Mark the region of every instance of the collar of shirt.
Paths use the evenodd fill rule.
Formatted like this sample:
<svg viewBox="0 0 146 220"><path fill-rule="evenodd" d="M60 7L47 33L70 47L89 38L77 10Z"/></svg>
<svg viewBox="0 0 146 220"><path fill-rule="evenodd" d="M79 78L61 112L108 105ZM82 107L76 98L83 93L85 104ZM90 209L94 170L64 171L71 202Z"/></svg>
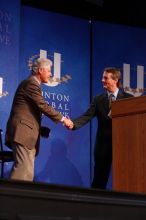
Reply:
<svg viewBox="0 0 146 220"><path fill-rule="evenodd" d="M108 95L108 97L112 94L116 97L114 98L117 99L117 94L118 96L119 89L117 87L117 89L114 93L108 92L110 91L107 91Z"/></svg>
<svg viewBox="0 0 146 220"><path fill-rule="evenodd" d="M35 80L36 81L37 81L40 86L41 84L39 80L38 80L36 76L32 76Z"/></svg>

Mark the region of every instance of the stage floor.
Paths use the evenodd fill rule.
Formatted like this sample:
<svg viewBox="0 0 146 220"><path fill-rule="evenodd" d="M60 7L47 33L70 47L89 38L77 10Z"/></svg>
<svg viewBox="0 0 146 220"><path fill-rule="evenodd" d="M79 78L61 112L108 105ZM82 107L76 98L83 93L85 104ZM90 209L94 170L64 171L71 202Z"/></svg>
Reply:
<svg viewBox="0 0 146 220"><path fill-rule="evenodd" d="M58 185L54 185L39 183L35 183L15 181L11 181L0 179L0 220L67 220L146 220L146 195L138 193L125 193L109 191L101 190L97 190L85 188L71 187Z"/></svg>

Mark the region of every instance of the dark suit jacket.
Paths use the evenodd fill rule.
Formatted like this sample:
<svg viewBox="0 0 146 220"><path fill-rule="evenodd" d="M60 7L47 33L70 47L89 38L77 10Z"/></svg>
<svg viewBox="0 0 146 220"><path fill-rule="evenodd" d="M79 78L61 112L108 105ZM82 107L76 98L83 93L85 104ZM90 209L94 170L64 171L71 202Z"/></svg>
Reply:
<svg viewBox="0 0 146 220"><path fill-rule="evenodd" d="M5 139L5 144L9 147L11 148L14 142L16 142L29 148L29 149L36 148L37 148L38 151L39 145L41 122L42 113L53 120L55 122L59 122L63 116L53 108L47 104L43 97L42 96L41 88L39 84L32 75L26 79L26 80L22 81L18 87L16 92L14 98L10 115L7 123Z"/></svg>
<svg viewBox="0 0 146 220"><path fill-rule="evenodd" d="M107 143L111 144L112 140L112 122L111 118L108 117L109 109L109 104L108 95L105 93L99 95L94 97L92 102L90 106L86 112L82 115L74 120L73 119L74 124L74 128L73 129L75 130L80 128L90 121L93 117L97 117L98 123L98 127L96 135L95 147L100 146L101 148L103 144ZM124 91L119 90L118 94L117 99L121 99L131 97L133 96L129 94L124 92Z"/></svg>

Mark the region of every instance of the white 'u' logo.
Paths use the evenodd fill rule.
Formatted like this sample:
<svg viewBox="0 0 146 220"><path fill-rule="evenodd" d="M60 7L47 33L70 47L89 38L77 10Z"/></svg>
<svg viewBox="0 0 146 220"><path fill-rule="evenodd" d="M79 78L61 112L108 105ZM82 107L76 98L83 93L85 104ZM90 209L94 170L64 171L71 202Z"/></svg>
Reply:
<svg viewBox="0 0 146 220"><path fill-rule="evenodd" d="M54 78L58 81L52 81L45 84L46 85L51 86L53 87L58 85L59 83L60 78L61 80L61 54L59 53L55 53L54 51L54 71L53 78ZM47 51L45 50L40 50L40 58L47 58Z"/></svg>
<svg viewBox="0 0 146 220"><path fill-rule="evenodd" d="M134 89L130 88L130 64L123 64L123 86L125 90L126 91L127 91L135 96L139 96L143 94L142 93L144 92L144 66L137 65L137 88Z"/></svg>

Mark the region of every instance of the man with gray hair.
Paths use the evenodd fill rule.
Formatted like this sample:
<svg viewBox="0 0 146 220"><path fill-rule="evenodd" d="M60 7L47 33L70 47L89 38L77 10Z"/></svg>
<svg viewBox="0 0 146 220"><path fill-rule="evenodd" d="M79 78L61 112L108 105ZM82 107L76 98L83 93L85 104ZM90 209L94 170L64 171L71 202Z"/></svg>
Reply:
<svg viewBox="0 0 146 220"><path fill-rule="evenodd" d="M47 137L49 136L49 128L41 129L41 121L42 113L48 117L56 123L61 122L67 127L71 126L72 122L68 119L63 116L57 111L53 108L47 104L42 95L41 86L42 83L47 83L52 75L51 72L51 68L52 64L51 60L44 58L38 58L32 66L32 74L26 79L21 82L16 91L13 102L9 118L7 124L5 138L5 144L13 150L14 158L14 164L10 175L10 179L33 181L34 175L34 164L35 156L39 153L40 135Z"/></svg>

